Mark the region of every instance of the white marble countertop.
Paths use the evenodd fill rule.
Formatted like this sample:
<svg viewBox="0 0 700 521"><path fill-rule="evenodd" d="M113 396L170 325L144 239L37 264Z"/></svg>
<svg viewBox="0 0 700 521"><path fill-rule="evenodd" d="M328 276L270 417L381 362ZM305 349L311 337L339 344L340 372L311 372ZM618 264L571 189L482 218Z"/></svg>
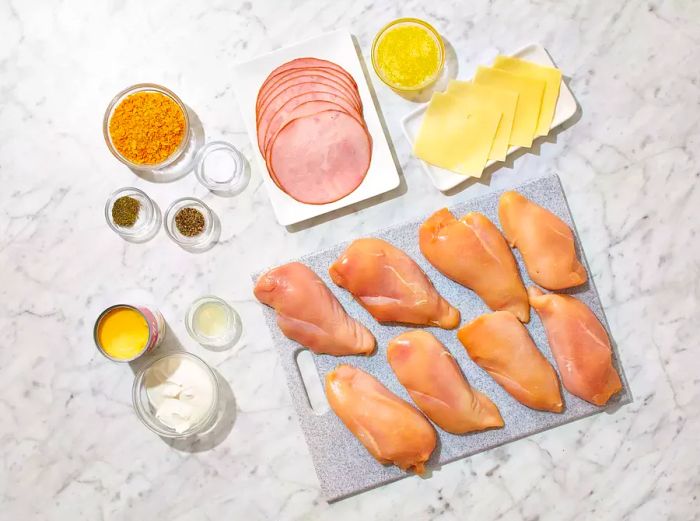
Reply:
<svg viewBox="0 0 700 521"><path fill-rule="evenodd" d="M0 7L0 321L2 339L0 415L0 518L13 520L46 519L290 520L479 519L527 520L632 519L700 520L700 386L697 348L700 323L699 169L700 123L700 5L696 2L537 2L533 1L407 2L389 8L385 2L167 2L49 2L1 0ZM429 479L413 477L328 506L323 499L259 305L252 298L249 274L257 269L486 192L550 172L560 175L635 396L633 404L443 467ZM514 50L533 41L542 41L564 71L583 110L579 121L551 142L467 188L445 196L434 189L410 151L400 128L400 118L415 106L372 79L403 173L403 190L370 207L366 205L291 232L276 224L256 165L248 189L235 199L209 195L191 175L171 184L147 183L112 158L101 136L102 112L113 95L128 84L150 81L167 85L198 113L209 139L230 140L251 158L251 147L232 93L232 65L278 47L342 26L354 32L366 57L372 37L382 24L397 16L418 16L433 21L457 52L462 76L489 52ZM130 398L133 374L128 365L110 363L95 351L91 337L93 321L102 307L138 295L149 295L157 301L169 325L167 348L181 347L205 358L227 380L238 408L231 428L219 437L190 448L167 443L145 429L133 413ZM192 255L180 249L162 232L148 244L127 244L107 228L102 205L113 189L131 185L145 189L163 210L177 196L200 195L222 217L222 242L206 254ZM244 335L236 348L221 352L206 351L188 338L182 319L189 302L207 292L223 296L238 308L244 323Z"/></svg>

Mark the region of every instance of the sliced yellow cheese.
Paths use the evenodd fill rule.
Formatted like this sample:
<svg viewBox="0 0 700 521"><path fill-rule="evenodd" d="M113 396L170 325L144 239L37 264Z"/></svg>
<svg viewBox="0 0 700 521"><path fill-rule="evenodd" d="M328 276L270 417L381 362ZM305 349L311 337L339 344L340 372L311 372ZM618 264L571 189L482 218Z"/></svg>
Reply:
<svg viewBox="0 0 700 521"><path fill-rule="evenodd" d="M472 106L480 107L500 113L501 117L492 146L488 156L488 160L504 161L508 152L510 137L518 99L518 95L516 92L498 88L485 86L463 81L451 80L448 85L447 92L455 95L468 102Z"/></svg>
<svg viewBox="0 0 700 521"><path fill-rule="evenodd" d="M414 154L430 164L472 177L480 177L487 161L489 152L493 143L501 116L500 112L472 106L458 96L447 93L434 93L425 114L414 145Z"/></svg>
<svg viewBox="0 0 700 521"><path fill-rule="evenodd" d="M497 56L494 62L494 68L525 76L545 82L545 89L539 115L536 136L542 136L547 135L550 131L558 99L562 77L562 73L557 68L542 66L522 59L504 56Z"/></svg>
<svg viewBox="0 0 700 521"><path fill-rule="evenodd" d="M510 140L511 145L530 147L536 134L537 126L545 85L544 81L539 80L493 68L479 67L473 81L477 84L501 88L518 93L518 100Z"/></svg>

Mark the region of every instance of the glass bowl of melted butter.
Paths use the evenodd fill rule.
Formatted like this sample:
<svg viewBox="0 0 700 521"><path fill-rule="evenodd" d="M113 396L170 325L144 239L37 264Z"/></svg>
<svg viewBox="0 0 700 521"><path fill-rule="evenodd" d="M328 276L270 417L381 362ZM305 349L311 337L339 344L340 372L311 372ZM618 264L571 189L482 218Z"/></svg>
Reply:
<svg viewBox="0 0 700 521"><path fill-rule="evenodd" d="M422 20L414 18L400 18L389 23L380 30L373 41L371 58L374 70L382 81L391 88L398 91L413 92L420 90L432 84L440 75L443 69L445 61L445 50L444 43L438 32L428 23Z"/></svg>

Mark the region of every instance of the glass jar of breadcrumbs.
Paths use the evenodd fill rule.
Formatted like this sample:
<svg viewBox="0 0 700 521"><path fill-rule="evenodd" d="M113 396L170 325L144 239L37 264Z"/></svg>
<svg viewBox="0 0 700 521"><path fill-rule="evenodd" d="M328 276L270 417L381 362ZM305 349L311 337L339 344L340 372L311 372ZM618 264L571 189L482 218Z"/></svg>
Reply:
<svg viewBox="0 0 700 521"><path fill-rule="evenodd" d="M132 169L141 170L156 171L172 165L185 153L192 138L192 133L187 108L177 95L165 87L149 83L144 83L131 86L117 94L108 105L103 121L103 133L107 146L114 156Z"/></svg>

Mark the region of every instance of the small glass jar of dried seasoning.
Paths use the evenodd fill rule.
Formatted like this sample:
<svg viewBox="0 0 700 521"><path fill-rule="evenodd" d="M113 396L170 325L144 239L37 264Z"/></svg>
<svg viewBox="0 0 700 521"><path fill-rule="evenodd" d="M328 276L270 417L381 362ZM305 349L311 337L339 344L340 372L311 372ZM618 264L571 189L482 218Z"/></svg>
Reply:
<svg viewBox="0 0 700 521"><path fill-rule="evenodd" d="M143 242L153 238L160 226L160 211L154 202L141 190L131 187L124 187L111 194L105 205L105 219L112 230L124 239L131 242Z"/></svg>
<svg viewBox="0 0 700 521"><path fill-rule="evenodd" d="M199 209L192 207L182 207L175 215L175 224L179 232L186 237L194 237L201 234L204 231L206 223L204 215Z"/></svg>
<svg viewBox="0 0 700 521"><path fill-rule="evenodd" d="M217 240L218 222L214 214L206 204L196 198L183 198L173 202L166 212L165 217L165 226L167 234L172 240L185 249L204 249Z"/></svg>
<svg viewBox="0 0 700 521"><path fill-rule="evenodd" d="M139 200L131 196L126 195L118 198L114 203L111 210L112 218L113 222L117 225L123 227L132 228L137 221L141 207Z"/></svg>

